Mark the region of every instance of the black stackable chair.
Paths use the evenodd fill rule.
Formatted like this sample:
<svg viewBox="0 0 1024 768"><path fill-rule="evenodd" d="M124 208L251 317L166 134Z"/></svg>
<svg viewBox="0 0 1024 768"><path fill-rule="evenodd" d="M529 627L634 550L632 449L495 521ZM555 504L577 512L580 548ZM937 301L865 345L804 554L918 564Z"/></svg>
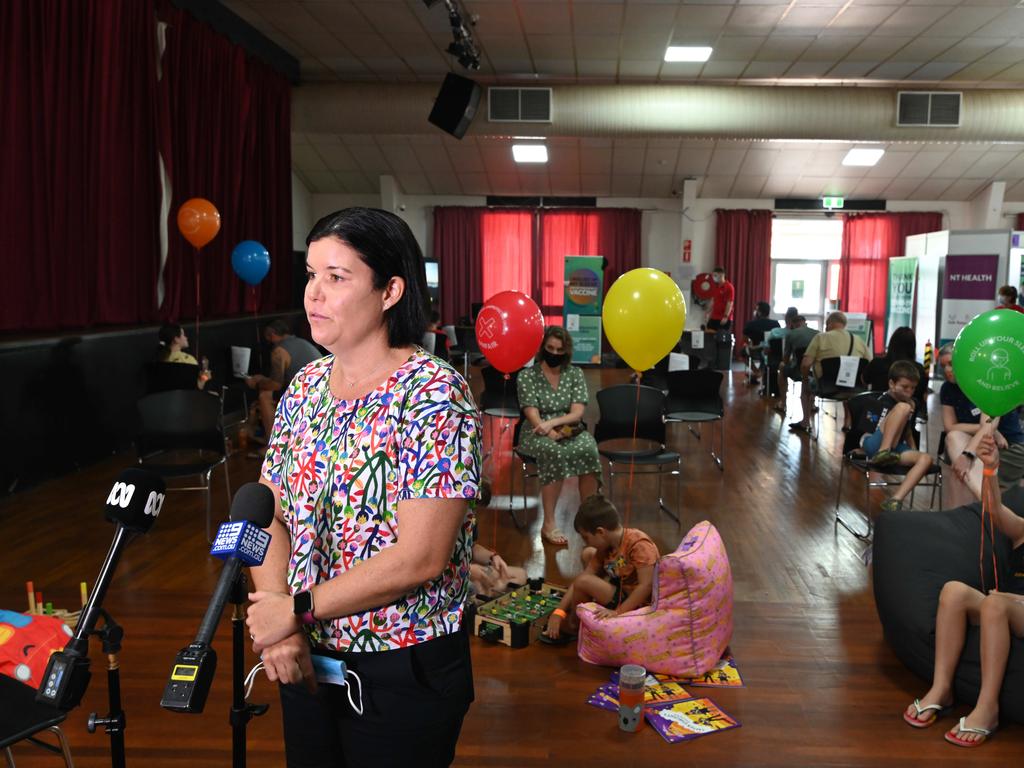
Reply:
<svg viewBox="0 0 1024 768"><path fill-rule="evenodd" d="M168 486L168 490L202 490L205 496L207 538L212 542L211 505L211 476L214 468L223 464L229 507L231 499L230 481L226 461L228 451L222 421L222 401L219 396L194 389L174 390L147 395L138 401L137 407L140 420L140 429L136 436L136 448L139 465L168 479L197 475L200 479L200 486Z"/></svg>
<svg viewBox="0 0 1024 768"><path fill-rule="evenodd" d="M676 508L680 510L681 494L681 458L679 453L667 449L665 419L666 397L661 389L635 384L622 384L599 390L596 394L600 415L594 434L600 455L607 459L609 470L609 498L613 498L615 476L629 469L658 474L658 505L678 523L680 516L665 504L662 491L662 479L665 474L675 475L677 480L677 493ZM651 451L619 450L601 445L607 441L634 437L653 442L655 447ZM619 465L626 470L618 470Z"/></svg>
<svg viewBox="0 0 1024 768"><path fill-rule="evenodd" d="M707 423L711 425L709 448L711 456L720 470L724 470L724 403L720 393L724 377L721 372L705 369L700 370L675 371L668 373L668 398L666 418L669 422L686 423L691 434L701 440L703 433L703 425ZM719 453L715 451L715 429L716 423L719 436ZM694 429L693 424L698 424L698 430Z"/></svg>

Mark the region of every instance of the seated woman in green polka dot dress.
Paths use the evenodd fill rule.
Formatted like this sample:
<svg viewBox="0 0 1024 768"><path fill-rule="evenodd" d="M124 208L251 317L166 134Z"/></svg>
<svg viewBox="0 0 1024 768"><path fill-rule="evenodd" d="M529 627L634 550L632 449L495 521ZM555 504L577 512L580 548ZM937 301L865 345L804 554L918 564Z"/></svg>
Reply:
<svg viewBox="0 0 1024 768"><path fill-rule="evenodd" d="M518 398L527 422L521 432L519 448L537 460L539 470L543 511L542 538L546 543L562 547L568 543L564 533L555 525L555 509L565 478L579 477L580 498L585 498L597 492L602 469L596 443L592 435L585 429L574 435L580 424L589 395L582 370L570 364L573 349L571 335L561 326L550 326L545 329L537 364L518 373Z"/></svg>

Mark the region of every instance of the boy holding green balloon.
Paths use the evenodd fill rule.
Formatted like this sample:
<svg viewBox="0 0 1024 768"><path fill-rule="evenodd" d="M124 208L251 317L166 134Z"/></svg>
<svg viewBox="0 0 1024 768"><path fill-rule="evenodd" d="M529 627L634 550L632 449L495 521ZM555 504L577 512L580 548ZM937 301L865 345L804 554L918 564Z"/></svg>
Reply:
<svg viewBox="0 0 1024 768"><path fill-rule="evenodd" d="M916 405L913 395L921 376L916 365L908 361L895 361L889 369L889 390L879 397L880 412L866 414L873 423L877 417L877 425L872 432L869 426L860 444L874 468L883 471L887 468L898 465L909 468L904 479L892 497L882 503L881 508L886 511L899 510L905 498L928 472L932 465L932 460L929 455L918 450L913 434L911 421L916 410Z"/></svg>

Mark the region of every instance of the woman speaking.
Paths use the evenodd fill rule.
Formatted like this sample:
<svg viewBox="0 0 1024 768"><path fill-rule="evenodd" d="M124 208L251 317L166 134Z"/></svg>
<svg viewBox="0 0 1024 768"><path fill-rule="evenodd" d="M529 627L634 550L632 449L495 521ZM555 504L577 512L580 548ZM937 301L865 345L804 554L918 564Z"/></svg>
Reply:
<svg viewBox="0 0 1024 768"><path fill-rule="evenodd" d="M304 301L313 339L331 353L297 373L279 404L261 476L278 498L270 548L263 565L253 569L254 591L247 621L255 652L261 653L269 679L280 681L288 766L449 765L473 691L467 632L460 632L472 550L473 506L479 479L479 415L465 382L451 367L416 346L427 326L428 297L422 255L406 223L381 209L351 208L321 218L307 238L307 282Z"/></svg>

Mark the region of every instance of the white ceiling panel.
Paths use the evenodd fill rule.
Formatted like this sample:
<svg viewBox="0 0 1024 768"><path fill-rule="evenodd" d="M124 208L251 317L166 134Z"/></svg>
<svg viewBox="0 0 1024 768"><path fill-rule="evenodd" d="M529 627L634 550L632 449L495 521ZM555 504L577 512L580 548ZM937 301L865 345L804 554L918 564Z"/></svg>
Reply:
<svg viewBox="0 0 1024 768"><path fill-rule="evenodd" d="M677 11L674 5L664 4L634 3L625 4L625 13L623 27L624 33L659 33L672 29L676 16ZM711 13L715 12L715 8L706 8Z"/></svg>
<svg viewBox="0 0 1024 768"><path fill-rule="evenodd" d="M900 173L907 178L926 178L932 175L951 153L951 149L924 150L918 153L904 168Z"/></svg>
<svg viewBox="0 0 1024 768"><path fill-rule="evenodd" d="M466 73L445 50L452 36L443 3L428 9L421 0L224 0L224 4L298 60L303 82L437 83L449 70L475 78L482 84L612 83L655 82L764 83L862 81L916 87L1024 89L1024 6L1016 0L692 0L464 0L463 7L476 17L472 31L483 56L479 73ZM868 197L964 200L995 180L1007 181L1007 199L1024 199L1024 145L958 144L952 131L946 143L892 142L878 166L866 169L841 167L847 145L749 142L709 138L576 137L561 134L548 140L551 158L547 166L516 166L507 139L469 137L459 141L423 121L406 135L292 134L292 167L311 192L370 194L378 190L381 174L391 174L408 194L547 193L637 196L667 196L687 177L699 177L701 196L817 196L826 191ZM715 52L706 64L663 63L664 47L671 41L712 45ZM559 133L557 121L544 132Z"/></svg>
<svg viewBox="0 0 1024 768"><path fill-rule="evenodd" d="M554 29L564 30L571 28L570 21L570 7L568 3L562 2L522 2L517 4L523 27L527 34L544 33Z"/></svg>
<svg viewBox="0 0 1024 768"><path fill-rule="evenodd" d="M768 177L764 176L738 175L730 192L730 197L743 198L758 198L762 196L765 183Z"/></svg>
<svg viewBox="0 0 1024 768"><path fill-rule="evenodd" d="M714 175L704 178L700 193L702 197L719 198L724 198L728 197L735 179L734 175Z"/></svg>
<svg viewBox="0 0 1024 768"><path fill-rule="evenodd" d="M877 35L915 35L933 25L950 12L950 6L906 5L896 11L883 22L879 26L873 33Z"/></svg>
<svg viewBox="0 0 1024 768"><path fill-rule="evenodd" d="M712 176L724 176L722 175L734 176L738 174L748 150L744 149L722 148L716 148L709 163L707 173Z"/></svg>
<svg viewBox="0 0 1024 768"><path fill-rule="evenodd" d="M574 9L572 23L576 35L602 35L611 33L618 34L622 28L624 12L622 4L597 4L589 6L581 6Z"/></svg>
<svg viewBox="0 0 1024 768"><path fill-rule="evenodd" d="M635 197L640 197L642 188L642 175L617 175L612 176L611 191L612 196Z"/></svg>

